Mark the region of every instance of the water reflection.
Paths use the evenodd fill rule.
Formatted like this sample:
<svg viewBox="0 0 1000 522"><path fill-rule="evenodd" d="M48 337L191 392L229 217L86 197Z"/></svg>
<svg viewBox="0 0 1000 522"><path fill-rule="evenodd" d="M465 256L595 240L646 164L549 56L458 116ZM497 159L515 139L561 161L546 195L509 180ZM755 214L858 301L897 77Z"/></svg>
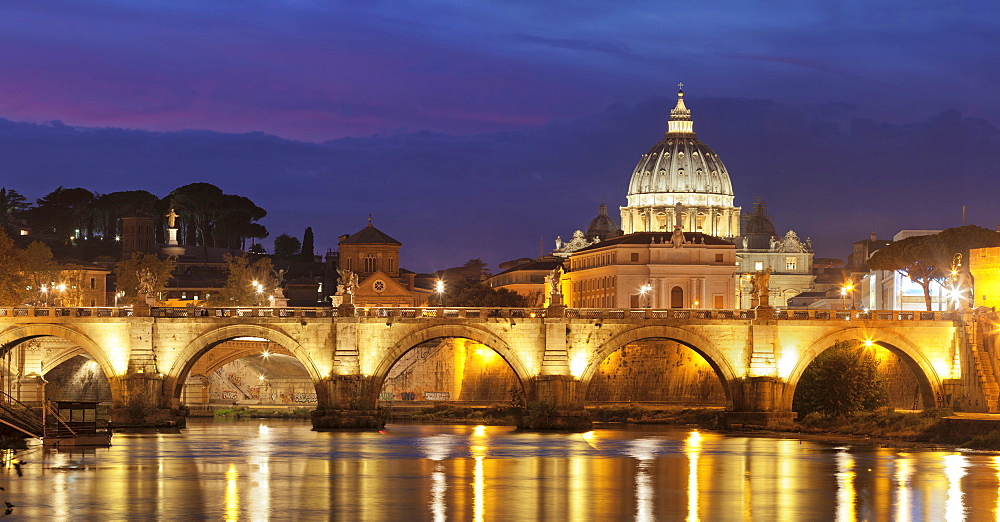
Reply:
<svg viewBox="0 0 1000 522"><path fill-rule="evenodd" d="M628 442L629 455L638 460L635 479L635 499L636 503L635 520L640 521L647 521L654 520L653 509L654 491L650 474L650 466L655 458L659 440L652 438L642 438Z"/></svg>
<svg viewBox="0 0 1000 522"><path fill-rule="evenodd" d="M692 522L696 522L699 520L698 511L698 494L699 490L698 471L698 465L701 449L701 434L693 430L685 441L685 453L689 459L688 474L688 510L687 521Z"/></svg>
<svg viewBox="0 0 1000 522"><path fill-rule="evenodd" d="M910 515L911 511L911 479L914 473L914 458L908 453L902 452L897 455L895 462L895 468L894 479L896 483L896 497L895 508L893 518L899 522L909 522L911 519Z"/></svg>
<svg viewBox="0 0 1000 522"><path fill-rule="evenodd" d="M659 427L594 431L582 434L519 433L508 427L462 426L390 426L383 434L363 432L316 433L305 422L219 423L193 421L181 435L117 435L115 446L93 453L67 453L33 448L20 456L30 464L21 478L10 467L0 468L0 493L17 505L14 517L30 520L71 519L207 519L220 520L298 519L457 520L726 520L737 518L760 520L950 520L1000 517L1000 457L987 454L912 450L904 451L858 446L837 448L807 441L752 438Z"/></svg>
<svg viewBox="0 0 1000 522"><path fill-rule="evenodd" d="M948 490L945 515L945 520L950 522L965 520L965 507L963 503L963 493L961 485L961 479L965 476L966 472L967 461L966 457L960 454L951 454L943 456L945 467L945 474L948 480Z"/></svg>
<svg viewBox="0 0 1000 522"><path fill-rule="evenodd" d="M851 448L844 447L839 449L836 455L837 469L837 504L836 519L839 521L853 521L857 519L855 510L856 494L854 487L854 480L855 476L854 467L854 457L847 451Z"/></svg>

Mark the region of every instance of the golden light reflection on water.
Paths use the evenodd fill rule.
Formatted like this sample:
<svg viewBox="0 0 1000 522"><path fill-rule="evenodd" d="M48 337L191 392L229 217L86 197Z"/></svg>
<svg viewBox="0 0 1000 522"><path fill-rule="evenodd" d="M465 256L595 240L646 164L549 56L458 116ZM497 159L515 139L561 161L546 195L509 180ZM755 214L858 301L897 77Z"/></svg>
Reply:
<svg viewBox="0 0 1000 522"><path fill-rule="evenodd" d="M688 507L687 522L696 522L700 520L698 507L699 495L698 468L698 462L700 457L702 436L698 431L692 431L685 441L685 453L688 458Z"/></svg>
<svg viewBox="0 0 1000 522"><path fill-rule="evenodd" d="M227 520L287 519L404 520L773 520L1000 520L1000 455L921 450L902 451L860 446L833 451L824 444L655 428L597 430L581 434L546 434L515 432L511 427L392 426L383 433L312 433L306 425L271 423L268 429L251 422L199 427L192 430L168 436L122 435L114 447L87 454L46 452L24 457L30 463L22 480L9 468L0 468L0 485L17 506L14 517L25 520L113 520L161 518Z"/></svg>
<svg viewBox="0 0 1000 522"><path fill-rule="evenodd" d="M657 448L659 444L658 440L651 438L641 438L633 440L628 443L629 455L637 459L635 482L635 500L636 504L635 519L639 521L645 521L654 520L654 498L655 494L649 468L656 455Z"/></svg>
<svg viewBox="0 0 1000 522"><path fill-rule="evenodd" d="M948 490L945 511L945 520L950 522L965 520L965 508L963 502L963 492L961 486L961 479L965 476L966 472L967 460L965 456L960 454L951 454L943 456L945 472L948 482Z"/></svg>
<svg viewBox="0 0 1000 522"><path fill-rule="evenodd" d="M837 469L836 477L837 487L836 521L853 521L857 519L856 512L856 493L854 485L855 471L854 472L855 462L854 456L849 452L849 448L841 448L836 455Z"/></svg>
<svg viewBox="0 0 1000 522"><path fill-rule="evenodd" d="M908 453L902 452L897 455L895 462L895 466L894 479L896 483L896 496L895 507L893 515L894 520L901 522L909 522L911 519L910 515L911 509L911 493L912 489L911 482L914 472L914 460Z"/></svg>
<svg viewBox="0 0 1000 522"><path fill-rule="evenodd" d="M485 503L484 496L485 487L484 466L484 459L487 453L486 426L480 425L474 428L472 436L472 444L470 452L475 461L473 484L473 520L477 522L482 522L484 518Z"/></svg>
<svg viewBox="0 0 1000 522"><path fill-rule="evenodd" d="M231 463L225 474L226 482L225 496L224 500L225 512L225 519L228 521L235 521L239 519L239 506L238 483L239 475L235 464Z"/></svg>

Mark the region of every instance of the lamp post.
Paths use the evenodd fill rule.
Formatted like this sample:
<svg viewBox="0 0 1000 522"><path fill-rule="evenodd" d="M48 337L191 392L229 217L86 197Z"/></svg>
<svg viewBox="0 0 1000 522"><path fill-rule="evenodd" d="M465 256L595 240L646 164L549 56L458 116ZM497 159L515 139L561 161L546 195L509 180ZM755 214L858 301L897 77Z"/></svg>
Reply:
<svg viewBox="0 0 1000 522"><path fill-rule="evenodd" d="M640 287L640 296L644 297L645 303L645 308L651 308L651 298L650 294L652 290L652 287L648 282Z"/></svg>
<svg viewBox="0 0 1000 522"><path fill-rule="evenodd" d="M439 306L444 307L444 302L445 282L439 278L435 283L435 293L437 293L439 298Z"/></svg>
<svg viewBox="0 0 1000 522"><path fill-rule="evenodd" d="M262 295L264 289L262 284L255 280L252 283L252 285L255 290L255 306L261 306Z"/></svg>
<svg viewBox="0 0 1000 522"><path fill-rule="evenodd" d="M844 284L844 285L841 289L841 293L843 300L843 305L846 310L847 308L847 298L850 294L851 302L851 307L853 310L853 291L855 287L852 280L848 279Z"/></svg>

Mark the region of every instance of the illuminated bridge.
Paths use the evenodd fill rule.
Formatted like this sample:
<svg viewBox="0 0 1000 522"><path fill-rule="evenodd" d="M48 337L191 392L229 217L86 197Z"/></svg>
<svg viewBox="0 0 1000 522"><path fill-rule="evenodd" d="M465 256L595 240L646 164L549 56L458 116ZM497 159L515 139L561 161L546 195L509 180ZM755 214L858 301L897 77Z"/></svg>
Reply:
<svg viewBox="0 0 1000 522"><path fill-rule="evenodd" d="M62 338L67 349L30 351L15 372L21 399L28 402L48 369L82 353L97 364L110 381L113 412L125 409L137 396L152 397L157 411L149 415L165 415L181 406L182 388L197 359L222 342L243 338L265 339L282 347L303 364L316 389L318 409L313 422L318 427L336 427L377 408L379 392L392 365L418 344L437 338L465 338L490 347L504 359L523 386L528 400L547 400L566 413L585 407L586 391L604 359L629 344L647 339L666 339L687 347L703 357L722 384L729 417L738 423L763 424L790 415L793 393L805 368L822 352L840 341L856 341L890 350L914 373L923 405L945 406L959 400L969 409L996 411L996 381L972 313L876 311L647 309L407 308L356 309L353 315L329 308L153 308L146 310L123 308L0 308L0 346L5 354L18 345L42 337Z"/></svg>

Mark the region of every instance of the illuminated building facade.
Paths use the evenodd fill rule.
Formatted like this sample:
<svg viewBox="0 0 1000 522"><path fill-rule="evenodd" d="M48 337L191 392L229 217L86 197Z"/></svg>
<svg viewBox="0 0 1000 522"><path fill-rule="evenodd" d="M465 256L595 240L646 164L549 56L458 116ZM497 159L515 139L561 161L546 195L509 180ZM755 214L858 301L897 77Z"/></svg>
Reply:
<svg viewBox="0 0 1000 522"><path fill-rule="evenodd" d="M368 225L355 234L341 236L339 243L339 267L350 270L358 275L358 286L354 291L355 305L363 307L408 306L420 306L426 303L430 290L419 289L414 286L415 274L400 268L399 259L401 243L373 226L370 217Z"/></svg>
<svg viewBox="0 0 1000 522"><path fill-rule="evenodd" d="M728 172L718 155L696 137L690 110L685 107L683 90L679 90L676 106L671 112L667 131L663 139L642 156L633 173L627 195L627 206L620 207L622 228L625 234L636 232L671 232L676 224L686 232L696 232L724 238L733 238L740 234L740 208L734 206L734 195Z"/></svg>
<svg viewBox="0 0 1000 522"><path fill-rule="evenodd" d="M734 308L735 294L736 249L732 243L713 236L695 232L683 232L683 243L679 240L672 242L671 234L645 232L637 232L608 240L574 252L563 266L567 268L563 283L563 292L569 307L678 308Z"/></svg>

